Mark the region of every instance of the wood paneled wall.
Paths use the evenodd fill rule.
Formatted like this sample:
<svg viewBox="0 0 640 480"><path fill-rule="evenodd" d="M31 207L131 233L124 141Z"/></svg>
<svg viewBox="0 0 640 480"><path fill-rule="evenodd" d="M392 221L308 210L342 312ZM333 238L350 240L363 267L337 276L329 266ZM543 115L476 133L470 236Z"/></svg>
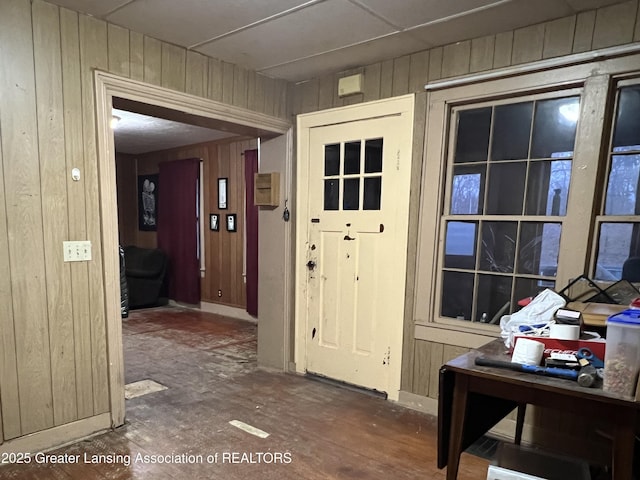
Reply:
<svg viewBox="0 0 640 480"><path fill-rule="evenodd" d="M244 272L245 201L246 195L244 150L257 149L257 140L247 140L239 142L217 144L215 155L211 155L204 165L204 175L208 180L205 186L205 203L206 225L208 225L208 214L213 213L219 214L220 230L215 232L205 228L206 269L201 288L202 301L222 304L246 309L246 288ZM218 210L217 178L228 178L227 197L228 209ZM225 214L236 214L236 232L227 232Z"/></svg>
<svg viewBox="0 0 640 480"><path fill-rule="evenodd" d="M109 403L102 251L96 137L93 68L288 119L287 83L269 78L228 63L213 59L39 0L1 0L0 5L0 227L0 433L0 442L109 412ZM92 260L88 262L63 263L63 240L91 240ZM81 168L81 181L73 181L69 172L75 167Z"/></svg>
<svg viewBox="0 0 640 480"><path fill-rule="evenodd" d="M137 221L137 175L158 173L160 162L190 158L200 158L203 162L204 234L205 269L201 282L201 300L246 309L246 290L244 272L244 232L245 204L244 151L257 148L257 139L234 140L211 142L137 155L117 155L118 211L124 213L119 218L120 239L123 245L134 245L150 248L157 248L157 233L139 231ZM217 200L217 178L228 178L228 188L227 195L228 209L219 211ZM237 232L226 231L225 214L236 214ZM220 230L216 232L209 230L209 216L212 212L220 215ZM159 185L160 197L163 186Z"/></svg>
<svg viewBox="0 0 640 480"><path fill-rule="evenodd" d="M501 68L556 57L640 41L640 13L637 0L630 1L527 27L431 49L299 83L293 87L293 113L298 114L412 93L424 95L424 85L430 81ZM467 350L465 348L414 339L413 291L416 255L420 248L418 244L417 249L409 258L405 320L402 390L436 399L439 365ZM356 73L364 74L363 93L341 98L337 96L339 78ZM414 164L422 164L423 136L425 129L425 115L418 115L414 131L421 143L414 151ZM419 200L419 189L412 186L411 216Z"/></svg>

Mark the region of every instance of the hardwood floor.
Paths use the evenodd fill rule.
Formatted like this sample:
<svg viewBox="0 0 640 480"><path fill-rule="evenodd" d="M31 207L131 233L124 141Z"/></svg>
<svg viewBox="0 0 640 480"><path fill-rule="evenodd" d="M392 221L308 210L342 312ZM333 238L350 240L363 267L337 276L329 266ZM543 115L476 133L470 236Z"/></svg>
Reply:
<svg viewBox="0 0 640 480"><path fill-rule="evenodd" d="M49 453L57 456L46 462L0 467L0 479L394 479L445 479L445 470L436 469L436 419L361 392L338 387L295 375L262 370L256 367L256 325L211 314L178 308L164 307L158 309L133 311L123 325L127 384L148 378L169 388L125 401L127 424L115 430ZM461 460L459 480L485 479L488 461L464 453ZM229 424L236 419L268 433L268 438L260 438ZM80 463L69 463L74 457Z"/></svg>

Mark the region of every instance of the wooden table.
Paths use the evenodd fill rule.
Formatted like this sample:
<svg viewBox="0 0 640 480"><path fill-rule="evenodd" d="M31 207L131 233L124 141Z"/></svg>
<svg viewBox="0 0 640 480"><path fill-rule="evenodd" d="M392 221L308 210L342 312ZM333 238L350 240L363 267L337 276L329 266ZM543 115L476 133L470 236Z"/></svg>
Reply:
<svg viewBox="0 0 640 480"><path fill-rule="evenodd" d="M521 435L525 406L531 404L563 411L590 418L599 418L611 425L613 479L618 480L631 480L636 427L638 423L638 404L632 399L623 398L604 392L600 389L581 387L573 381L496 368L476 366L474 360L479 356L501 360L510 360L501 340L495 340L485 346L461 356L443 365L440 371L438 426L438 469L448 466L446 480L456 480L461 453L514 409L519 407L516 435L516 442Z"/></svg>

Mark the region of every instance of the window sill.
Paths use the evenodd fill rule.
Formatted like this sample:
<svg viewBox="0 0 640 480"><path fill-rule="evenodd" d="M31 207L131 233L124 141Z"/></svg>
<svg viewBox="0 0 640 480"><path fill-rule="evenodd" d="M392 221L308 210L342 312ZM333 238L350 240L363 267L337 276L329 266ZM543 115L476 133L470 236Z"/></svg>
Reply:
<svg viewBox="0 0 640 480"><path fill-rule="evenodd" d="M421 340L468 348L478 348L495 339L500 337L500 328L496 325L489 325L477 323L463 322L471 325L463 325L461 321L452 320L451 323L439 322L416 322L414 329L414 339Z"/></svg>

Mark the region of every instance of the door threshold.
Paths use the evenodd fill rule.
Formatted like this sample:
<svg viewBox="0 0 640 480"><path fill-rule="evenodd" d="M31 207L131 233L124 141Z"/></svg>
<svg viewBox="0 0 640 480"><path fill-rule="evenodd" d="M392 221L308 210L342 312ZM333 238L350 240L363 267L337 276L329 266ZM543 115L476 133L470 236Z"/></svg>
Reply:
<svg viewBox="0 0 640 480"><path fill-rule="evenodd" d="M356 392L361 393L377 398L387 400L389 394L380 391L359 386L342 381L333 379L319 374L306 371L305 376L311 380L341 388Z"/></svg>

